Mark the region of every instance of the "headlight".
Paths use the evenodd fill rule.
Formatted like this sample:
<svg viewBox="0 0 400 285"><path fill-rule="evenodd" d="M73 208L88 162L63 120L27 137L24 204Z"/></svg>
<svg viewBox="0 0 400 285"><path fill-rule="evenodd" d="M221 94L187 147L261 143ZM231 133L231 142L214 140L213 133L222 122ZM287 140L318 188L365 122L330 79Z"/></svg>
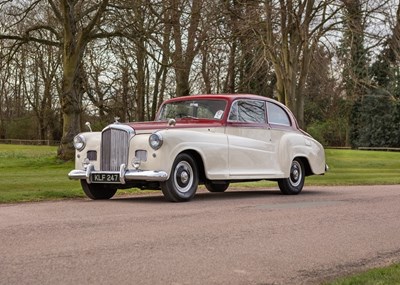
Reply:
<svg viewBox="0 0 400 285"><path fill-rule="evenodd" d="M74 146L76 150L80 151L84 149L86 145L86 141L84 137L83 136L79 134L80 135L75 136L73 142Z"/></svg>
<svg viewBox="0 0 400 285"><path fill-rule="evenodd" d="M161 147L163 143L163 139L161 135L162 134L157 133L153 133L149 138L149 143L152 149L157 150Z"/></svg>

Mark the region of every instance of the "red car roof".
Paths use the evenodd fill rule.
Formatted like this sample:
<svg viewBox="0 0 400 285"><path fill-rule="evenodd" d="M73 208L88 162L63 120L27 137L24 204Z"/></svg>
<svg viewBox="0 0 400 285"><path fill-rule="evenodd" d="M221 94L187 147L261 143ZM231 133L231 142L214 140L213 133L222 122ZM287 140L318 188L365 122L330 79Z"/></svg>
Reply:
<svg viewBox="0 0 400 285"><path fill-rule="evenodd" d="M224 99L230 101L232 101L238 98L257 99L264 99L275 101L275 100L265 97L257 95L251 94L201 94L197 95L194 95L177 97L165 101L167 102L171 102L182 101L190 99Z"/></svg>
<svg viewBox="0 0 400 285"><path fill-rule="evenodd" d="M267 101L272 102L279 105L286 110L289 114L293 123L295 128L299 128L297 121L290 109L283 104L278 101L271 98L258 95L250 94L199 94L197 95L182 96L166 100L163 104L167 103L174 102L189 100L194 99L192 100L201 99L217 99L222 100L220 99L226 100L230 103L235 100L241 98L246 99L263 100Z"/></svg>

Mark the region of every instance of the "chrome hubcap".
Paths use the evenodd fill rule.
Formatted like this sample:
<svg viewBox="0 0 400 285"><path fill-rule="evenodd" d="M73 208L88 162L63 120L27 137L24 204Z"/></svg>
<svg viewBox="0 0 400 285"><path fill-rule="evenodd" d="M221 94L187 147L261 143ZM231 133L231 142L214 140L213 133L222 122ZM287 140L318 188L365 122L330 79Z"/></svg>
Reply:
<svg viewBox="0 0 400 285"><path fill-rule="evenodd" d="M297 161L293 161L291 168L290 177L290 183L295 187L299 186L300 184L302 179L302 175L300 163Z"/></svg>
<svg viewBox="0 0 400 285"><path fill-rule="evenodd" d="M194 175L193 174L193 170L190 164L186 161L180 161L176 166L174 172L174 183L177 190L182 193L185 193L189 191L193 184Z"/></svg>
<svg viewBox="0 0 400 285"><path fill-rule="evenodd" d="M187 172L185 171L184 170L181 174L180 178L182 183L186 184L188 182L189 178L189 176Z"/></svg>

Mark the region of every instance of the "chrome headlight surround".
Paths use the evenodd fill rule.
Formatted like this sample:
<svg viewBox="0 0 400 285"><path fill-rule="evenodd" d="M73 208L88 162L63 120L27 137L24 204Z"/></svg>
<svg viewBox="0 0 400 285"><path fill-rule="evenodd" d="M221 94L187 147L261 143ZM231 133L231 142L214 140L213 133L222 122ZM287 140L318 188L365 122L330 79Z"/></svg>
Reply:
<svg viewBox="0 0 400 285"><path fill-rule="evenodd" d="M79 134L75 136L73 140L73 144L76 150L81 151L85 148L86 144L86 140L85 137L80 134Z"/></svg>
<svg viewBox="0 0 400 285"><path fill-rule="evenodd" d="M156 132L152 134L151 134L149 138L149 144L152 149L157 150L162 146L163 142L163 138L161 134L157 132Z"/></svg>

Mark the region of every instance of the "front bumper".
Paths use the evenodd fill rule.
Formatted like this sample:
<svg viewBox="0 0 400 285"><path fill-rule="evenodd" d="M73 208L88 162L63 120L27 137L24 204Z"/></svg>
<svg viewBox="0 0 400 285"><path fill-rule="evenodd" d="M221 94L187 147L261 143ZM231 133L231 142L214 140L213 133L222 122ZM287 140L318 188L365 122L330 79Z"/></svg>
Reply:
<svg viewBox="0 0 400 285"><path fill-rule="evenodd" d="M112 183L120 184L124 184L128 181L157 181L159 182L166 181L168 177L167 173L163 171L152 171L130 170L126 170L126 167L123 163L120 167L120 171L113 172L107 171L96 171L93 165L89 164L85 170L73 170L69 172L68 177L75 180L86 180L88 184L92 183L91 178L93 174L119 174L119 181Z"/></svg>

